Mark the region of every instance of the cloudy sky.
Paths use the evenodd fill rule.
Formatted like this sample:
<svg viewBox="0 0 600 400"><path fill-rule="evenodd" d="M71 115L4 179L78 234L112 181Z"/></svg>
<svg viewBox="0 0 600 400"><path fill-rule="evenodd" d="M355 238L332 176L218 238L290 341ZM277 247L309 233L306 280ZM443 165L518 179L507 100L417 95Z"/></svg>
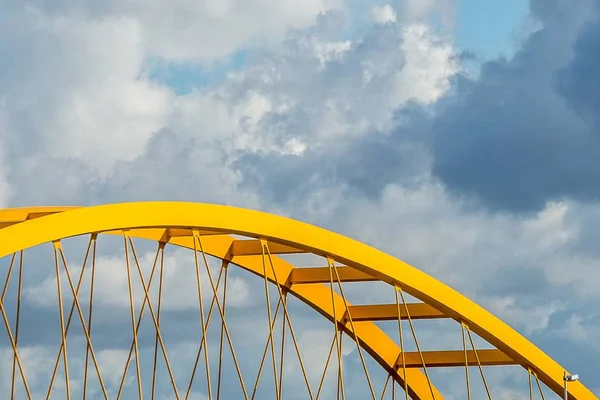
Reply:
<svg viewBox="0 0 600 400"><path fill-rule="evenodd" d="M68 0L0 0L0 206L83 205L133 200L180 200L229 204L278 213L320 225L374 245L434 275L489 308L574 372L591 388L600 388L600 267L600 105L598 65L600 58L600 7L594 0L397 0L389 2L374 0L169 0L86 1Z"/></svg>

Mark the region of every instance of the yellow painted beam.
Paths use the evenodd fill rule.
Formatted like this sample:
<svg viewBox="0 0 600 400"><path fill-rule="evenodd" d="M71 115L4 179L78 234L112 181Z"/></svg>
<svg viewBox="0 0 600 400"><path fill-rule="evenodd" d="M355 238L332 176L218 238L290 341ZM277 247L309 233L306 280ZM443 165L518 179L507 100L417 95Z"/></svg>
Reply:
<svg viewBox="0 0 600 400"><path fill-rule="evenodd" d="M464 350L446 350L444 351L427 351L421 352L427 368L442 367L465 367L465 357ZM497 366L516 365L518 363L499 350L495 349L483 349L477 351L477 355L482 366ZM424 365L418 352L407 352L404 354L405 358L406 368L420 368ZM474 350L468 350L467 354L468 366L478 366L477 359ZM402 356L400 356L396 364L398 368L402 368Z"/></svg>
<svg viewBox="0 0 600 400"><path fill-rule="evenodd" d="M77 208L78 207L61 207L44 206L40 207L32 207L16 208L0 209L0 229L22 222L65 211Z"/></svg>
<svg viewBox="0 0 600 400"><path fill-rule="evenodd" d="M231 245L230 252L230 257L241 256L262 256L263 252L262 246L260 240L253 240L234 240ZM305 251L286 245L275 243L269 243L268 247L270 254L274 255L279 254L289 254L304 253Z"/></svg>
<svg viewBox="0 0 600 400"><path fill-rule="evenodd" d="M291 273L289 280L289 285L302 284L325 283L330 283L331 277L329 267L306 267L302 268L294 268ZM361 271L345 266L336 267L341 282L354 282L377 281L378 279ZM337 281L337 277L334 273L333 278L335 284Z"/></svg>
<svg viewBox="0 0 600 400"><path fill-rule="evenodd" d="M354 321L386 321L398 319L398 304L374 304L372 305L357 305L349 306L348 310L345 316L346 321L349 313ZM413 320L449 318L444 313L425 303L407 303L409 317ZM408 317L405 306L400 303L400 318L405 321Z"/></svg>

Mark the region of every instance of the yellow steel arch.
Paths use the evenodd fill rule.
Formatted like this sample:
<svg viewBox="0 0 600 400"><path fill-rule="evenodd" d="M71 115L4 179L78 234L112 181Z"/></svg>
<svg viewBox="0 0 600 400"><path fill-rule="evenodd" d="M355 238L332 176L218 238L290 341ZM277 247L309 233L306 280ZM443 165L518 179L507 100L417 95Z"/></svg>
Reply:
<svg viewBox="0 0 600 400"><path fill-rule="evenodd" d="M5 210L0 216L0 241L0 257L47 242L90 233L113 233L131 229L136 236L167 241L177 245L194 248L189 237L168 237L168 230L173 228L190 229L236 234L263 239L331 258L361 272L398 287L448 316L464 324L517 363L535 372L541 381L557 394L562 392L564 368L509 326L461 294L421 271L391 256L357 241L308 224L260 212L226 206L175 202L144 202L115 204L73 209L63 208L44 208ZM393 373L399 356L399 348L373 323L355 324L354 331L346 325L346 332L357 337L364 348L386 369ZM334 306L339 317L345 310L345 305L336 300L333 305L325 300L331 294L324 285L290 285L290 292L306 302L326 317L332 320ZM205 245L207 253L226 259L260 275L261 268L252 257L231 254L232 236L219 235L209 238ZM418 399L432 398L427 382L418 370L412 369L410 378L411 395ZM267 273L269 280L285 286L293 272L292 266L281 259L276 259L277 276ZM598 399L581 382L573 382L568 387L570 399ZM441 399L441 394L434 389L434 398ZM34 218L24 223L17 222Z"/></svg>
<svg viewBox="0 0 600 400"><path fill-rule="evenodd" d="M294 269L293 265L274 255L272 259L276 276L267 270L267 278L273 283L284 285L288 284L289 293L301 300L329 320L343 324L345 332L350 336L357 339L363 348L404 387L404 374L399 371L396 366L400 349L396 343L375 324L369 321L362 321L350 326L344 321L345 303L338 294L334 294L335 313L332 304L330 288L322 284L289 285L289 280ZM231 255L230 251L234 238L227 234L203 238L203 249L205 253L217 258L224 259L256 275L264 276L261 257L241 255ZM25 221L39 218L48 215L75 209L80 207L33 207L29 208L17 208L0 210L0 228L11 226ZM431 386L421 371L415 368L406 370L407 389L411 397L417 400L426 399L443 400L443 396L435 386ZM133 229L129 231L131 236L154 241L164 241L174 245L194 250L193 238L189 236L170 236L169 229L143 226L147 229ZM86 233L122 234L120 229L108 230L94 230ZM0 245L0 254L4 253ZM196 228L209 228L196 226ZM166 226L175 227L171 224Z"/></svg>

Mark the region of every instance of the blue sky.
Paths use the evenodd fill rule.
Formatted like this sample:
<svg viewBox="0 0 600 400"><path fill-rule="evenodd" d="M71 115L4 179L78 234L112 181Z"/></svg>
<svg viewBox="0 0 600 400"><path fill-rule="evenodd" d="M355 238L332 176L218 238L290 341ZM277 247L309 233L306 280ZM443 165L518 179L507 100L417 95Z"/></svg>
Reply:
<svg viewBox="0 0 600 400"><path fill-rule="evenodd" d="M239 70L244 66L245 58L245 51L241 50L232 56L206 64L200 63L176 62L159 62L156 65L149 68L150 79L169 86L178 94L185 94L195 89L203 88L210 84L226 80L229 73Z"/></svg>
<svg viewBox="0 0 600 400"><path fill-rule="evenodd" d="M528 2L524 0L507 0L503 1L485 0L460 0L458 8L458 20L454 35L458 45L465 50L471 50L477 53L481 53L484 58L490 58L503 54L510 57L514 51L517 41L519 31L528 13Z"/></svg>

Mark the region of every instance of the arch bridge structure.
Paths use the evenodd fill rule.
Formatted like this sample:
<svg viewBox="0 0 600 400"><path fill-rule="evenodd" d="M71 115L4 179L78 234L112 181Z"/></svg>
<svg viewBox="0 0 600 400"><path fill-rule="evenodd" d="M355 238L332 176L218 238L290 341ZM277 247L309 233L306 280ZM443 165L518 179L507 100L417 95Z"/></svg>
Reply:
<svg viewBox="0 0 600 400"><path fill-rule="evenodd" d="M417 268L365 244L315 226L271 214L220 205L171 202L142 202L83 207L37 207L0 210L0 273L6 273L0 303L2 319L0 396L4 398L243 399L476 399L509 398L530 399L563 398L565 369L514 329L466 297ZM568 382L568 399L576 400L598 399L581 381Z"/></svg>

